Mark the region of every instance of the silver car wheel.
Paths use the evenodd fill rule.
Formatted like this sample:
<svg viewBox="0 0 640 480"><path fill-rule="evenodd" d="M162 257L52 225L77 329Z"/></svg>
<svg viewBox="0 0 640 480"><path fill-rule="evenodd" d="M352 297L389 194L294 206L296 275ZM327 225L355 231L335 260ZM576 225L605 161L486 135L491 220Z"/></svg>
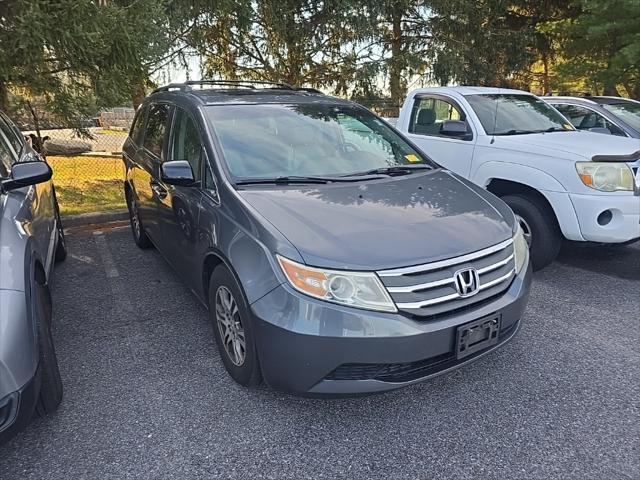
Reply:
<svg viewBox="0 0 640 480"><path fill-rule="evenodd" d="M234 365L241 366L244 364L246 356L246 348L245 335L241 320L237 303L230 290L224 286L219 286L216 292L215 307L216 320L218 328L223 345L227 355Z"/></svg>
<svg viewBox="0 0 640 480"><path fill-rule="evenodd" d="M523 234L526 241L529 247L531 246L532 237L532 233L531 229L529 225L524 218L519 215L516 214L515 217L523 231Z"/></svg>

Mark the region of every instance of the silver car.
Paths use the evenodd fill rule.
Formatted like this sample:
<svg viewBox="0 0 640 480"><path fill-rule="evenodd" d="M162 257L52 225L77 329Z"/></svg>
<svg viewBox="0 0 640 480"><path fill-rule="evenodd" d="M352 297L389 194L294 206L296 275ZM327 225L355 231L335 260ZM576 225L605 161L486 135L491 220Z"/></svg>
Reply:
<svg viewBox="0 0 640 480"><path fill-rule="evenodd" d="M56 410L62 398L62 385L51 334L52 312L50 285L54 263L66 258L66 246L53 185L51 181L52 171L48 164L36 153L11 121L0 111L0 355L0 443L6 441L26 425L34 414L43 415Z"/></svg>
<svg viewBox="0 0 640 480"><path fill-rule="evenodd" d="M550 104L566 117L577 130L588 130L618 136L636 138L640 138L640 101L618 97L600 96L574 97L566 96L543 97L546 102Z"/></svg>

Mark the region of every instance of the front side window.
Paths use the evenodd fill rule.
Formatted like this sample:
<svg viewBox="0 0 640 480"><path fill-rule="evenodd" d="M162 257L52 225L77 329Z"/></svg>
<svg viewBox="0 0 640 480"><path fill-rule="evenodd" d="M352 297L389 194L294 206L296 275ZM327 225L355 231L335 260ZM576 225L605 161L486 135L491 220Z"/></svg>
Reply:
<svg viewBox="0 0 640 480"><path fill-rule="evenodd" d="M2 115L0 115L0 129L4 134L6 138L12 146L16 154L19 155L22 153L22 149L24 145L24 140L18 129L7 119Z"/></svg>
<svg viewBox="0 0 640 480"><path fill-rule="evenodd" d="M137 145L139 145L141 138L144 126L144 122L146 114L147 107L141 107L136 114L133 124L131 128L130 135L131 140Z"/></svg>
<svg viewBox="0 0 640 480"><path fill-rule="evenodd" d="M161 158L169 110L169 106L165 104L157 104L150 107L148 115L147 126L144 141L144 147L153 154Z"/></svg>
<svg viewBox="0 0 640 480"><path fill-rule="evenodd" d="M640 103L626 102L622 103L603 104L602 106L621 119L636 130L640 132Z"/></svg>
<svg viewBox="0 0 640 480"><path fill-rule="evenodd" d="M191 116L181 109L177 109L175 115L171 146L171 154L169 159L173 161L181 160L189 162L193 172L195 180L200 180L201 176L202 146L202 142L198 128Z"/></svg>
<svg viewBox="0 0 640 480"><path fill-rule="evenodd" d="M487 135L511 135L560 131L574 131L573 127L553 108L543 101L531 95L521 94L474 94L465 97L478 117Z"/></svg>
<svg viewBox="0 0 640 480"><path fill-rule="evenodd" d="M369 112L357 106L326 104L266 104L262 105L232 105L207 107L206 113L219 139L228 169L236 179L266 179L291 176L345 176L380 168L417 164L433 165L428 158L414 149L405 141L385 122Z"/></svg>
<svg viewBox="0 0 640 480"><path fill-rule="evenodd" d="M615 125L600 114L590 109L578 105L564 104L555 104L555 108L563 114L572 124L576 128L580 130L589 130L593 128L606 128L614 135L625 136L624 132Z"/></svg>
<svg viewBox="0 0 640 480"><path fill-rule="evenodd" d="M416 98L412 112L409 130L411 133L434 136L440 135L440 129L443 123L448 120L464 120L464 114L453 104L438 98Z"/></svg>

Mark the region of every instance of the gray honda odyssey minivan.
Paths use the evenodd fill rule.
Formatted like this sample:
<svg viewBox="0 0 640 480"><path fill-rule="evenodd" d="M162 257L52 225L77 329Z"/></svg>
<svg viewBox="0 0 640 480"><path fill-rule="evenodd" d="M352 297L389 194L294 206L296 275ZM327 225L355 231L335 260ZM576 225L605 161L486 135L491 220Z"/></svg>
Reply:
<svg viewBox="0 0 640 480"><path fill-rule="evenodd" d="M264 381L273 388L306 395L339 395L382 391L414 383L473 361L511 339L517 331L528 297L531 273L526 242L511 210L500 199L437 165L386 122L355 103L287 85L254 82L202 81L170 85L157 90L141 104L124 148L125 188L134 240L142 249L154 245L208 308L221 358L230 376L245 387Z"/></svg>

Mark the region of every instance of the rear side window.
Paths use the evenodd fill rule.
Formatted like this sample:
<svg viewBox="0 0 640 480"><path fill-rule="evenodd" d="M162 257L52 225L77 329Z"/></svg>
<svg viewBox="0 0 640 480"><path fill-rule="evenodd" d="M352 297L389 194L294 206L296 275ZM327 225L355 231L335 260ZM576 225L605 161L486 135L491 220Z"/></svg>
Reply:
<svg viewBox="0 0 640 480"><path fill-rule="evenodd" d="M168 104L158 104L150 106L148 115L147 126L145 133L144 147L156 156L161 157L168 116L169 108Z"/></svg>
<svg viewBox="0 0 640 480"><path fill-rule="evenodd" d="M147 110L146 106L139 109L136 115L129 135L132 141L137 145L141 144L142 134Z"/></svg>

